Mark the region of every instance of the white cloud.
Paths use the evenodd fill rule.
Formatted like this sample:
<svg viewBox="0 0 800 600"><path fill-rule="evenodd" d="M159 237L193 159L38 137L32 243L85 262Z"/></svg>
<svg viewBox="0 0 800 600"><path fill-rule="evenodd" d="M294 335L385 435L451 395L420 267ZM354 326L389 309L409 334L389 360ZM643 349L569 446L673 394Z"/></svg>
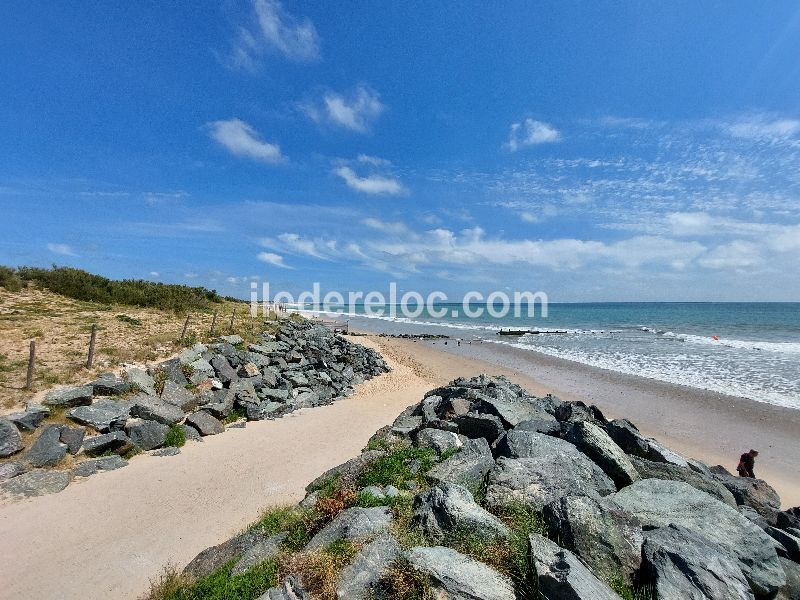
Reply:
<svg viewBox="0 0 800 600"><path fill-rule="evenodd" d="M79 256L73 251L72 247L66 244L58 243L48 243L47 248L50 252L61 255L74 257Z"/></svg>
<svg viewBox="0 0 800 600"><path fill-rule="evenodd" d="M759 266L763 263L763 259L760 247L751 242L739 240L736 240L731 243L716 247L698 261L701 266L712 269L739 270L745 270L754 268Z"/></svg>
<svg viewBox="0 0 800 600"><path fill-rule="evenodd" d="M740 119L726 125L728 133L734 137L760 141L777 142L795 137L800 131L800 120L787 118L777 118L766 115L757 115Z"/></svg>
<svg viewBox="0 0 800 600"><path fill-rule="evenodd" d="M211 122L207 124L210 130L210 136L234 155L241 156L269 164L276 164L285 162L285 158L281 153L280 147L276 144L272 144L261 140L259 134L247 123L238 119L230 119Z"/></svg>
<svg viewBox="0 0 800 600"><path fill-rule="evenodd" d="M384 111L385 107L380 100L379 94L369 86L360 85L346 95L331 91L325 93L320 101L314 103L302 105L301 109L311 118L318 123L327 123L361 133L367 133L371 126Z"/></svg>
<svg viewBox="0 0 800 600"><path fill-rule="evenodd" d="M371 229L385 233L398 236L415 236L403 222L389 222L374 218L366 218L361 221L361 223Z"/></svg>
<svg viewBox="0 0 800 600"><path fill-rule="evenodd" d="M290 269L294 268L285 264L283 257L277 254L269 252L260 252L257 256L258 260L281 268Z"/></svg>
<svg viewBox="0 0 800 600"><path fill-rule="evenodd" d="M358 162L371 165L377 167L391 167L392 165L391 161L377 157L363 154L359 154L357 158Z"/></svg>
<svg viewBox="0 0 800 600"><path fill-rule="evenodd" d="M407 192L398 179L393 177L376 174L372 174L362 177L358 176L351 167L343 166L334 170L334 173L344 180L348 187L360 192L373 195L401 195Z"/></svg>
<svg viewBox="0 0 800 600"><path fill-rule="evenodd" d="M152 278L158 278L160 277L160 273L156 271L151 271L148 275Z"/></svg>
<svg viewBox="0 0 800 600"><path fill-rule="evenodd" d="M561 139L560 132L551 125L547 123L528 118L522 123L517 122L512 124L510 129L509 138L504 146L512 152L515 152L524 147L534 145L556 142Z"/></svg>

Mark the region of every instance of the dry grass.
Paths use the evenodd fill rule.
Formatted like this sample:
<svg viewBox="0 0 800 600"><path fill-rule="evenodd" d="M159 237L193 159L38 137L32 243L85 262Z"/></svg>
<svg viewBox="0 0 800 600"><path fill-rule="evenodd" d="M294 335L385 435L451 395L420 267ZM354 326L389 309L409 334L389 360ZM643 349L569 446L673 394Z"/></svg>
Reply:
<svg viewBox="0 0 800 600"><path fill-rule="evenodd" d="M6 412L20 408L37 394L56 385L89 381L100 372L117 370L122 363L144 363L168 357L180 349L177 343L186 316L167 311L77 301L45 290L28 287L14 293L0 287L0 411ZM231 313L237 308L235 332L252 341L263 326L261 319L250 319L247 305L230 302L218 304L217 334L228 334ZM186 344L208 340L212 316L211 312L193 312L187 332ZM30 340L36 340L36 363L32 391L24 390ZM86 369L85 364L92 324L98 325L95 365L93 369Z"/></svg>

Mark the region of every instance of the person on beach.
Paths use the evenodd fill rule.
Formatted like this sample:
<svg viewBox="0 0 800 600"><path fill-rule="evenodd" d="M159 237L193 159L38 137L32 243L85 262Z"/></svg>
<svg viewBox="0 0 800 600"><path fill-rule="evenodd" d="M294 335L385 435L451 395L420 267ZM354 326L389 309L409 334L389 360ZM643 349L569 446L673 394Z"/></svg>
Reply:
<svg viewBox="0 0 800 600"><path fill-rule="evenodd" d="M749 451L741 455L739 463L737 467L737 471L741 477L755 478L754 469L755 458L759 454L756 450L750 449Z"/></svg>

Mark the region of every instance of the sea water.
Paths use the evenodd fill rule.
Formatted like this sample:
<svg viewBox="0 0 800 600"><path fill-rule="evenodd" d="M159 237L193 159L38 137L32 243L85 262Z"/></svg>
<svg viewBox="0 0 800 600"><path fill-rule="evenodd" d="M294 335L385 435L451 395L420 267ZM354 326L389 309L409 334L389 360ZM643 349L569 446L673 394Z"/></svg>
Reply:
<svg viewBox="0 0 800 600"><path fill-rule="evenodd" d="M448 309L445 317L433 317L426 311L414 318L391 317L389 307L356 305L346 314L342 308L324 312L323 317L349 320L353 328L392 334L413 333L445 334L454 339L475 340L506 345L610 370L800 409L800 303L550 303L547 318L541 317L538 304L534 318L527 316L527 307L521 307L523 316L514 316L514 311L500 319L490 316L487 311L479 318L465 318L458 304L440 305L435 309ZM497 333L506 328L535 330L541 333L518 336L502 336ZM383 315L367 315L367 308L373 313L383 310Z"/></svg>

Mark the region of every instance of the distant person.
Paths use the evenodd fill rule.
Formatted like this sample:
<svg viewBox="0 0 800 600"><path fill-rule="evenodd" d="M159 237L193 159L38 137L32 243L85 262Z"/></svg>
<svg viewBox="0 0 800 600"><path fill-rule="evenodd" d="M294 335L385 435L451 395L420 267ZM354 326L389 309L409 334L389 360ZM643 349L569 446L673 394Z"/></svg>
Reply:
<svg viewBox="0 0 800 600"><path fill-rule="evenodd" d="M756 450L750 449L749 451L741 455L739 463L737 467L737 471L740 476L743 477L755 478L754 469L755 459L759 454Z"/></svg>

